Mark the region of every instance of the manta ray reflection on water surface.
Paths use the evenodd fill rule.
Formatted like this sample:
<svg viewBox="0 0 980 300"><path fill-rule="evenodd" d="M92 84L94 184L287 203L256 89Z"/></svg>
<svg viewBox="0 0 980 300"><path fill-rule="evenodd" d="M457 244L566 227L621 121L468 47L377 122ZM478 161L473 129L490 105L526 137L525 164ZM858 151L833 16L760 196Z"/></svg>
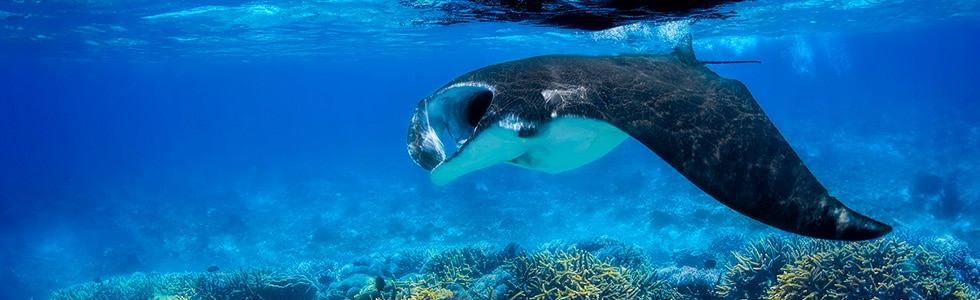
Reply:
<svg viewBox="0 0 980 300"><path fill-rule="evenodd" d="M690 39L688 35L670 55L575 56L571 55L552 55L535 57L488 66L462 75L422 100L415 109L408 131L408 152L418 165L429 171L433 182L442 186L465 174L497 164L506 163L550 173L570 170L600 158L629 137L638 140L702 190L725 205L747 216L779 229L811 237L839 240L862 240L880 237L890 232L891 227L853 211L828 193L777 130L741 82L720 77L695 58ZM441 137L446 132L458 147L447 159Z"/></svg>

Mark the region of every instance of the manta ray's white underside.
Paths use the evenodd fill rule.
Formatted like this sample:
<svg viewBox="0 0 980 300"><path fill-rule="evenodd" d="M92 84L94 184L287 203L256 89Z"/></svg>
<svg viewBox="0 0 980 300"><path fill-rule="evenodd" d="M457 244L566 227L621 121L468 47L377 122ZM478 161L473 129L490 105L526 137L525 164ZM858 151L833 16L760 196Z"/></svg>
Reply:
<svg viewBox="0 0 980 300"><path fill-rule="evenodd" d="M598 159L623 142L629 135L614 126L602 121L576 117L564 117L555 119L539 127L537 133L530 137L519 137L518 129L505 122L501 122L483 131L461 149L450 159L443 162L431 171L430 178L436 185L444 185L468 173L502 163L507 163L530 169L551 173L556 173L571 170Z"/></svg>

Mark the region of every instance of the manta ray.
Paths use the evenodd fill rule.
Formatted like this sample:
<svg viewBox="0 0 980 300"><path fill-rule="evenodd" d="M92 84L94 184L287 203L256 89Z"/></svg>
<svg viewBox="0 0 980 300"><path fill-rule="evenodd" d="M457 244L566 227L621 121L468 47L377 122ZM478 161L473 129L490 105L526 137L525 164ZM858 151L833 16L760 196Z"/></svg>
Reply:
<svg viewBox="0 0 980 300"><path fill-rule="evenodd" d="M689 35L670 54L598 56L546 55L497 64L475 70L458 77L419 102L412 116L408 132L408 153L419 166L430 172L430 178L436 185L444 185L465 174L502 163L550 173L567 171L596 160L630 137L639 141L700 189L721 203L748 217L785 231L816 238L836 240L865 240L880 237L890 232L891 227L854 211L832 196L810 171L768 118L743 83L717 75L695 57ZM443 141L444 136L455 143L456 151L447 156Z"/></svg>

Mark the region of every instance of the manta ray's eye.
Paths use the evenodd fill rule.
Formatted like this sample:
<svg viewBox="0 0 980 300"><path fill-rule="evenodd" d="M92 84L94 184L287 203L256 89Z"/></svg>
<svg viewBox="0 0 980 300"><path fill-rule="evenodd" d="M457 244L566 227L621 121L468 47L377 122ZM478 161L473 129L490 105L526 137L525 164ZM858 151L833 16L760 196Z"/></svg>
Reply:
<svg viewBox="0 0 980 300"><path fill-rule="evenodd" d="M475 127L489 108L493 95L492 91L482 91L475 94L468 104L466 110L466 118L470 126Z"/></svg>

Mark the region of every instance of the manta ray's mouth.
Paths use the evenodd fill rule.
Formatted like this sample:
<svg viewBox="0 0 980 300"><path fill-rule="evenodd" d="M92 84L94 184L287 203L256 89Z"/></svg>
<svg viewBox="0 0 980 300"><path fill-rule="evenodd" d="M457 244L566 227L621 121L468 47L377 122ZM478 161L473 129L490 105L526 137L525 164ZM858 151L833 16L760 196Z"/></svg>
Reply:
<svg viewBox="0 0 980 300"><path fill-rule="evenodd" d="M492 87L486 84L470 82L456 84L446 87L420 102L413 115L408 136L408 153L418 165L427 170L432 170L446 159L446 149L453 150L449 157L464 146L472 137L478 125L488 111L494 96ZM454 141L449 143L443 141Z"/></svg>

